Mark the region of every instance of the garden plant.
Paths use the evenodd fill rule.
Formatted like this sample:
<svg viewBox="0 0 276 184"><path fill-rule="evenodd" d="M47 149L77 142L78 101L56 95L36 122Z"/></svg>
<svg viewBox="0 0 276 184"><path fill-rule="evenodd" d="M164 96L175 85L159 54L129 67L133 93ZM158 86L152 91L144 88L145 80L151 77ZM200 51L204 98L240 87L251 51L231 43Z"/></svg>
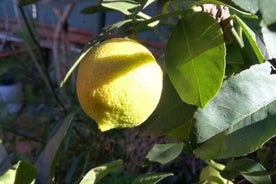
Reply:
<svg viewBox="0 0 276 184"><path fill-rule="evenodd" d="M95 5L84 8L81 13L86 14L116 12L124 15L124 19L103 27L100 33L83 47L82 52L69 67L62 81L56 81L50 77L42 64L35 64L44 82L45 89L52 100L50 124L43 126L44 134L34 158L30 160L19 159L10 161L10 153L4 148L8 141L2 140L0 155L1 169L0 183L28 184L33 183L79 183L83 184L104 183L154 184L177 183L192 183L225 184L239 183L270 184L276 181L275 139L276 131L276 13L276 1L272 0L97 0ZM126 130L134 130L140 138L152 136L162 141L154 143L144 156L139 173L130 173L124 170L126 154L122 146ZM163 44L161 56L155 56L139 36L143 31L158 35ZM44 54L36 40L28 20L24 18L32 49L39 58L43 58ZM186 173L179 173L173 168L172 164L186 165L180 158L188 158L194 166L186 169ZM38 0L18 0L18 7L22 10L27 6L38 2ZM161 11L147 13L147 8L156 4ZM136 147L143 146L137 143Z"/></svg>

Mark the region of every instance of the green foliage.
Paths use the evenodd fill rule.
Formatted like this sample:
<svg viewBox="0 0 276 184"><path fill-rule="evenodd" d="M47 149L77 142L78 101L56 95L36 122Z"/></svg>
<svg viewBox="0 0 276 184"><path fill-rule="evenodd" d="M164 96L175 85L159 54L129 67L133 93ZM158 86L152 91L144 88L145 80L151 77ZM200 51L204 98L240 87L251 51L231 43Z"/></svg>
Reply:
<svg viewBox="0 0 276 184"><path fill-rule="evenodd" d="M155 144L151 150L148 153L145 158L147 160L146 163L147 165L147 162L154 162L162 164L165 164L177 158L182 151L184 144L182 143L169 143L165 144Z"/></svg>
<svg viewBox="0 0 276 184"><path fill-rule="evenodd" d="M110 162L94 168L89 171L84 177L80 183L81 184L92 184L96 183L103 177L113 171L119 167L121 167L123 162L122 160L115 160L117 161Z"/></svg>
<svg viewBox="0 0 276 184"><path fill-rule="evenodd" d="M149 174L142 175L137 178L133 181L132 180L131 184L156 184L163 179L169 176L170 176L174 175L170 173L147 173Z"/></svg>
<svg viewBox="0 0 276 184"><path fill-rule="evenodd" d="M270 75L270 63L267 62L260 65L256 65L225 81L218 95L203 109L197 111L194 116L195 120L193 126L193 135L196 143L203 143L195 150L195 154L202 159L227 158L241 156L250 152L254 151L258 148L265 142L275 135L276 130L275 119L276 111L275 107L276 91L275 85L276 79L275 75Z"/></svg>
<svg viewBox="0 0 276 184"><path fill-rule="evenodd" d="M263 22L264 25L269 26L274 24L275 27L276 19L276 13L273 9L274 6L275 8L276 2L272 0L263 1L259 0L259 8L261 12L262 16ZM275 32L275 28L274 26L274 30Z"/></svg>
<svg viewBox="0 0 276 184"><path fill-rule="evenodd" d="M146 122L141 125L139 129L142 134L149 134L162 135L174 130L175 128L184 124L188 125L191 120L196 109L196 106L190 105L187 104L180 99L178 95L166 74L163 81L163 90L161 98L159 104L156 109ZM189 137L189 130L186 133L184 132L181 133L181 137ZM181 116L178 115L181 114Z"/></svg>
<svg viewBox="0 0 276 184"><path fill-rule="evenodd" d="M259 163L251 159L246 158L242 158L230 162L228 163L221 173L222 176L230 180L234 179L235 178L240 175L244 176L246 179L252 183L260 183L267 184L271 183L271 179L265 168Z"/></svg>
<svg viewBox="0 0 276 184"><path fill-rule="evenodd" d="M35 167L28 163L21 161L19 161L19 162L6 171L0 178L0 183L11 184L29 184L34 182L35 174L36 176L36 171Z"/></svg>
<svg viewBox="0 0 276 184"><path fill-rule="evenodd" d="M232 0L232 1L246 11L248 11L254 14L257 13L258 9L259 9L259 5L258 4L260 0L242 1L244 0Z"/></svg>
<svg viewBox="0 0 276 184"><path fill-rule="evenodd" d="M102 6L107 8L119 11L126 15L130 15L134 14L134 15L138 13L142 8L141 6L144 4L140 3L144 1L142 1L140 2L135 0L125 1L107 0L103 0L101 3ZM145 0L144 2L146 2Z"/></svg>
<svg viewBox="0 0 276 184"><path fill-rule="evenodd" d="M224 76L225 62L225 48L221 29L218 23L208 15L204 13L195 13L190 15L186 16L179 20L171 34L167 46L165 56L165 60L168 74L181 99L187 103L196 105L202 108L207 104L210 99L212 99L220 88ZM201 25L197 23L201 21Z"/></svg>
<svg viewBox="0 0 276 184"><path fill-rule="evenodd" d="M252 51L251 55L254 57L251 59L252 58L247 58L247 61L244 62L246 63L246 64L250 62L252 64L250 65L255 64L262 63L264 60L264 58L260 50L257 45L256 41L256 35L237 15L235 18L235 19L237 23L240 27L242 30L242 31L247 39L249 43L245 45L251 47L253 51ZM250 59L252 60L250 61L248 61Z"/></svg>

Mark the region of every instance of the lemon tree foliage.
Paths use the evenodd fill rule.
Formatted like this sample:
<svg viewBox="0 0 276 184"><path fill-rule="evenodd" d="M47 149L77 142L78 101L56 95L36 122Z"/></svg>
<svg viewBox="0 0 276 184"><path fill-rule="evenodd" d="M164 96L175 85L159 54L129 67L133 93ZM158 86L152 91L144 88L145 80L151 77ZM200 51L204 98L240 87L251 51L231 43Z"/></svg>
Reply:
<svg viewBox="0 0 276 184"><path fill-rule="evenodd" d="M36 174L36 170L34 166L27 162L19 161L14 165L4 173L2 175L0 178L0 183L11 184L27 184L34 183L34 179Z"/></svg>
<svg viewBox="0 0 276 184"><path fill-rule="evenodd" d="M141 134L143 135L154 134L159 136L171 132L175 137L188 138L189 136L189 127L193 118L193 114L196 110L198 108L194 105L190 105L182 101L176 91L169 79L167 74L165 75L163 81L163 89L160 101L154 112L151 115L146 121L146 122L142 124L138 127ZM179 134L173 131L176 129L180 129L181 133ZM184 126L185 130L177 127ZM182 114L180 116L175 114ZM158 125L162 124L162 126Z"/></svg>
<svg viewBox="0 0 276 184"><path fill-rule="evenodd" d="M168 143L166 144L155 144L152 148L148 153L145 158L145 163L143 164L147 164L147 162L154 162L162 164L164 164L168 163L176 158L182 151L184 144L182 143Z"/></svg>
<svg viewBox="0 0 276 184"><path fill-rule="evenodd" d="M229 181L221 176L220 171L224 170L225 166L223 164L217 163L212 160L210 161L210 165L205 166L201 171L199 176L199 180L202 182L207 182L205 183L209 184L215 183L222 184L226 183L233 184L230 179Z"/></svg>
<svg viewBox="0 0 276 184"><path fill-rule="evenodd" d="M196 143L206 142L199 146L195 151L196 155L202 158L225 158L239 156L255 150L261 145L275 135L276 129L275 119L276 111L275 105L276 101L275 95L276 93L276 86L274 85L276 81L276 76L270 74L271 70L271 64L267 61L266 63L252 66L251 68L240 73L232 77L225 81L218 95L203 109L199 109L194 116L193 132ZM250 144L246 144L247 140L252 142Z"/></svg>
<svg viewBox="0 0 276 184"><path fill-rule="evenodd" d="M67 86L66 82L77 67L76 91L80 103L75 102L75 93L69 102L75 105L63 106L64 112L54 129L42 152L34 164L20 161L12 167L7 156L5 148L1 147L2 162L0 181L6 183L48 183L55 182L55 170L59 158L67 154L66 148L73 140L72 132L78 133L78 126L83 126L88 129L82 141L86 139L88 134L94 138L97 131L88 119L89 117L96 122L103 135L122 130L109 130L117 128L131 128L137 125L140 135L149 135L164 136L167 143L154 145L143 160L144 168L152 165L151 171L128 178L127 183L140 184L154 184L166 179L170 181L177 177L173 171L163 172L152 171L158 165L168 165L180 155L194 156L206 163L192 183L200 182L213 183L232 183L247 180L254 184L268 184L275 180L275 163L265 164L270 151L261 156L263 145L276 136L276 52L276 14L274 8L276 4L275 0L123 0L91 0L94 4L83 9L82 13L86 14L113 11L121 13L123 19L105 26L100 33L84 46L83 52L69 70L61 85L61 90ZM121 169L124 163L124 159L101 163L96 166L88 163L89 154L100 148L89 144L85 148L81 147L69 169L65 181L71 183L76 170L84 160L80 176L74 177L76 183L102 183L107 177L114 183L112 176L116 176L119 182L126 175ZM139 34L142 30L161 33L161 40L164 44L164 52L162 57L154 58L150 51L139 41ZM40 2L36 0L18 0L18 6L24 11L23 7ZM147 7L157 5L159 11L147 13ZM253 156L254 160L246 157L254 151L258 157ZM88 116L75 108L81 106Z"/></svg>
<svg viewBox="0 0 276 184"><path fill-rule="evenodd" d="M81 184L86 184L95 183L97 182L106 175L122 166L123 161L121 160L118 160L104 164L100 166L98 166L90 170L83 178L80 183Z"/></svg>
<svg viewBox="0 0 276 184"><path fill-rule="evenodd" d="M133 184L142 184L140 183L149 184L158 184L158 182L165 178L174 175L171 173L149 173L142 175L138 177L130 183Z"/></svg>
<svg viewBox="0 0 276 184"><path fill-rule="evenodd" d="M252 183L260 183L267 184L271 183L271 179L268 172L266 170L261 164L251 159L247 158L243 158L235 160L229 162L221 172L220 174L224 177L230 180L231 180L235 178L240 175L244 176L246 179Z"/></svg>
<svg viewBox="0 0 276 184"><path fill-rule="evenodd" d="M174 28L168 41L165 55L165 59L167 71L170 78L178 93L182 100L190 104L196 105L202 108L213 98L220 88L224 76L225 62L225 47L221 28L217 22L217 21L205 13L200 12L186 16L179 20Z"/></svg>

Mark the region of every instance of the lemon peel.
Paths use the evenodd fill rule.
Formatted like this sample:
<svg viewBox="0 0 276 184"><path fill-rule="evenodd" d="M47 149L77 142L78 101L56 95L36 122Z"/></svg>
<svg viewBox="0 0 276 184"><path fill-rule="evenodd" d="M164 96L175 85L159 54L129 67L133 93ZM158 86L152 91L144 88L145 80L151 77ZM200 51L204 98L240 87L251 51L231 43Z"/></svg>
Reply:
<svg viewBox="0 0 276 184"><path fill-rule="evenodd" d="M77 97L84 112L89 116L96 121L100 130L105 131L115 128L121 128L138 126L148 118L154 110L159 102L162 90L163 77L162 70L149 50L137 41L126 38L112 38L101 43L87 53L82 59L79 66L77 75L76 84Z"/></svg>

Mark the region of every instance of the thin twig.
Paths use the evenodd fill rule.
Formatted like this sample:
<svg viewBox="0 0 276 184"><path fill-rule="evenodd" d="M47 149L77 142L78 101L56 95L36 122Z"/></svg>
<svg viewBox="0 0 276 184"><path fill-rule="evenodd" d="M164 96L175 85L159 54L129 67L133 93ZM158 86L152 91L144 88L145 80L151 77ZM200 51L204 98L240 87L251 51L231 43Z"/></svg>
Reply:
<svg viewBox="0 0 276 184"><path fill-rule="evenodd" d="M54 63L56 70L56 76L58 83L61 81L62 75L64 75L65 72L63 72L62 67L63 67L62 64L63 63L65 62L59 62L59 48L61 35L63 30L65 31L65 34L67 34L66 31L68 31L63 29L68 17L70 14L74 6L74 2L70 4L66 5L65 10L62 12L61 8L57 7L53 7L55 13L58 19L58 22L55 28L54 34L53 45L53 51ZM66 50L65 51L66 53Z"/></svg>
<svg viewBox="0 0 276 184"><path fill-rule="evenodd" d="M44 58L44 54L43 53L42 48L41 48L39 43L35 37L35 36L28 21L25 13L22 7L19 8L23 18L24 22L26 26L26 28L28 32L31 39L39 50L41 56Z"/></svg>
<svg viewBox="0 0 276 184"><path fill-rule="evenodd" d="M34 53L32 49L28 44L25 44L26 47L33 61L41 76L47 87L53 95L58 104L59 104L64 112L66 111L66 109L64 105L61 101L57 95L51 82L50 78L45 70L45 67L41 67L44 65L42 65L38 62ZM32 31L26 16L21 6L20 9L23 19L25 25L30 36L30 37L35 44L39 50L40 56L43 59L45 59L44 55L41 53L43 53L41 48ZM20 20L17 20L21 23L19 23L22 30L24 30L24 27Z"/></svg>

